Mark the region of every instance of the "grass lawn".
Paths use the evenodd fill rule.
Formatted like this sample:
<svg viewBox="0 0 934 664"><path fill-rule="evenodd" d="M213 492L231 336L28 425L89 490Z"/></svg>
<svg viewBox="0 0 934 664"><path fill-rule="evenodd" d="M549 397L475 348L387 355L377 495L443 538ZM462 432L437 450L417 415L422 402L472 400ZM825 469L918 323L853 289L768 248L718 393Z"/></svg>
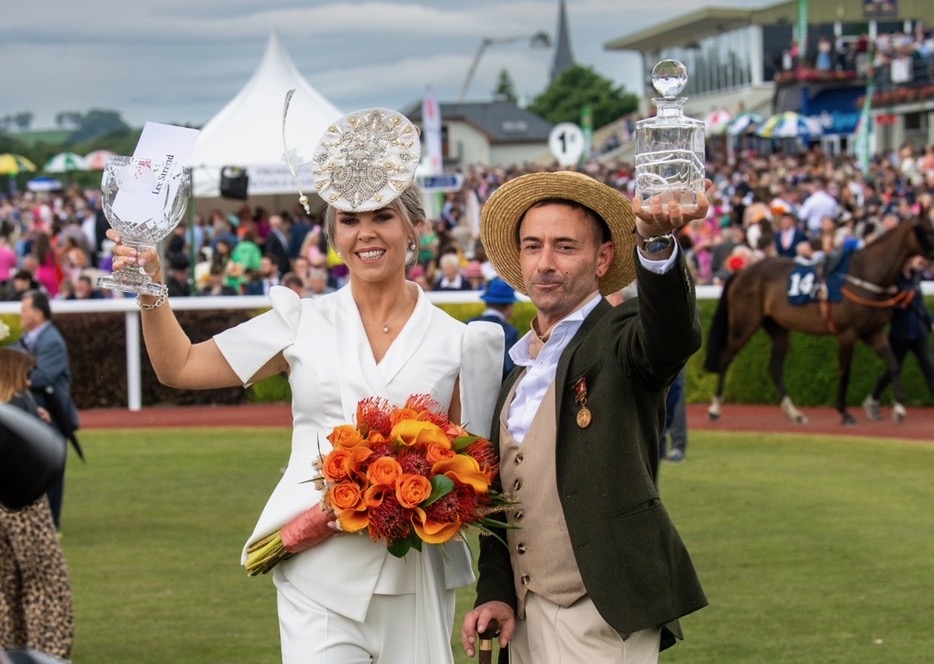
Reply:
<svg viewBox="0 0 934 664"><path fill-rule="evenodd" d="M662 466L662 495L693 555L712 606L684 619L686 642L662 654L661 661L672 663L912 663L926 661L934 649L934 635L929 628L934 615L934 445L862 438L759 435L692 431L687 463ZM239 565L239 551L289 454L287 429L88 430L81 434L89 463L69 458L63 518L64 544L74 591L77 631L73 660L79 664L209 664L273 664L279 661L274 589L269 578L249 578ZM472 589L459 594L459 616L472 605ZM457 647L458 664L468 662Z"/></svg>

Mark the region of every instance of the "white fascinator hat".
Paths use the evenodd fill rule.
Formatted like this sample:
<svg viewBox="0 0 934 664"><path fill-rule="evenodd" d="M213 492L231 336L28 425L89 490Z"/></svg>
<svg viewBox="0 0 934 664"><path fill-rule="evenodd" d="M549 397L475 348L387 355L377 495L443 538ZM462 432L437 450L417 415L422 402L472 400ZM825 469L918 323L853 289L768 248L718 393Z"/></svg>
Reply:
<svg viewBox="0 0 934 664"><path fill-rule="evenodd" d="M347 212L360 212L376 210L385 207L399 196L414 181L421 154L421 147L418 130L406 117L396 111L385 108L371 108L350 112L329 125L315 147L310 160L306 162L294 148L290 149L286 142L285 123L292 91L286 97L283 119L283 141L286 148L284 158L297 182L299 169L310 168L316 192L326 204ZM300 201L308 211L308 200L299 187Z"/></svg>

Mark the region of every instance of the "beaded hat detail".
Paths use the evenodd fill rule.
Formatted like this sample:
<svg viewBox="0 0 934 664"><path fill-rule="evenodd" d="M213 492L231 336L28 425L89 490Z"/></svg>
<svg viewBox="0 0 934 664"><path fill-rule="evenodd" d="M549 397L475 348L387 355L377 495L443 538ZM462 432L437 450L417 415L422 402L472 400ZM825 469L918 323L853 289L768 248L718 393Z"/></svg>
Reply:
<svg viewBox="0 0 934 664"><path fill-rule="evenodd" d="M414 180L421 156L421 147L418 130L404 115L388 108L369 108L349 113L329 125L315 147L310 163L305 163L295 150L287 147L283 128L283 142L286 148L284 159L297 180L297 169L310 167L316 191L326 204L347 212L359 212L376 210L386 206L398 197ZM287 114L291 95L287 95L284 112L283 125ZM308 198L299 190L301 203L308 208Z"/></svg>

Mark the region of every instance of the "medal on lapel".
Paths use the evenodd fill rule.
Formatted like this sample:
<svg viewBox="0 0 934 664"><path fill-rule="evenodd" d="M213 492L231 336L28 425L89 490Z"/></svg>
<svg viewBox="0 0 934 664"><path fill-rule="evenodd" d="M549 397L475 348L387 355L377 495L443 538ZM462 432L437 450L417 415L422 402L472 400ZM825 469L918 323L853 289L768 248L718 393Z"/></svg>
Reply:
<svg viewBox="0 0 934 664"><path fill-rule="evenodd" d="M575 402L580 406L580 410L577 412L576 421L579 427L583 429L588 427L592 420L592 416L591 412L587 407L587 402L588 394L586 378L583 375L574 382L573 387L575 394Z"/></svg>

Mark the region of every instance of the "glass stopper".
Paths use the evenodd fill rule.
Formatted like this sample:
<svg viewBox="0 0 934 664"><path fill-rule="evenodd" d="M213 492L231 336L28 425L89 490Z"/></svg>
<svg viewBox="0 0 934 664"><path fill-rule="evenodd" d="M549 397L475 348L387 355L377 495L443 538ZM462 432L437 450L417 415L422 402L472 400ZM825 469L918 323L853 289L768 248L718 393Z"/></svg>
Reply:
<svg viewBox="0 0 934 664"><path fill-rule="evenodd" d="M670 59L658 62L653 69L652 74L652 82L653 86L660 95L666 98L671 99L677 97L687 83L688 78L686 66L679 61Z"/></svg>

